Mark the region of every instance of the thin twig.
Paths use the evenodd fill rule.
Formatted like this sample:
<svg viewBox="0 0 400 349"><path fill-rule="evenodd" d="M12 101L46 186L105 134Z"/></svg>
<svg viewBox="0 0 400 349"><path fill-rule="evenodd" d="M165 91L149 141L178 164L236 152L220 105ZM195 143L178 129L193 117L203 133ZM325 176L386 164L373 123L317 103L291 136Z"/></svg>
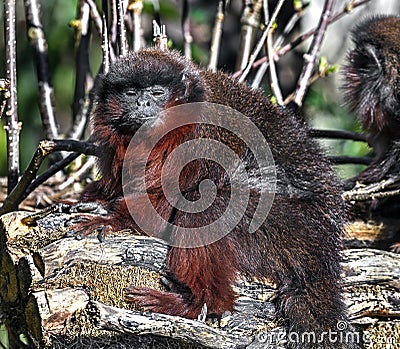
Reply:
<svg viewBox="0 0 400 349"><path fill-rule="evenodd" d="M0 215L15 210L22 201L22 200L28 196L30 192L72 161L81 154L93 155L97 155L98 149L94 144L87 142L83 142L71 140L42 140L39 144L37 149L29 165L18 183L4 201L3 205L0 209ZM65 158L54 164L43 174L40 176L33 182L44 158L55 151L75 151Z"/></svg>
<svg viewBox="0 0 400 349"><path fill-rule="evenodd" d="M315 28L302 35L275 52L274 60L277 61L283 56L295 48L309 38L315 34L317 28ZM365 4L372 0L362 0L358 1L354 0L350 0L344 7L341 11L340 11L334 16L330 18L329 23L330 24L335 22L341 18L345 15L351 12L356 8ZM250 69L259 67L265 62L269 59L265 56L264 56L253 63ZM243 74L244 70L239 70L232 74L232 78L238 78Z"/></svg>
<svg viewBox="0 0 400 349"><path fill-rule="evenodd" d="M124 18L125 12L123 5L124 1L122 0L117 0L117 20L118 36L119 54L120 56L124 56L126 55L128 51L127 40L127 36L126 31L125 22Z"/></svg>
<svg viewBox="0 0 400 349"><path fill-rule="evenodd" d="M182 19L181 26L183 35L184 43L184 56L190 59L192 55L191 54L191 45L193 41L193 38L191 34L190 27L190 10L189 1L187 0L183 0L182 3Z"/></svg>
<svg viewBox="0 0 400 349"><path fill-rule="evenodd" d="M17 103L16 53L16 4L15 0L5 0L4 7L4 29L6 50L6 78L10 84L10 97L7 101L6 123L5 128L7 135L8 188L8 193L10 193L17 183L19 175L19 135L21 127L21 123L18 122Z"/></svg>
<svg viewBox="0 0 400 349"><path fill-rule="evenodd" d="M152 0L154 15L154 19L159 26L162 27L161 23L160 10L160 4L158 0ZM153 23L153 30L154 28L154 21Z"/></svg>
<svg viewBox="0 0 400 349"><path fill-rule="evenodd" d="M90 67L89 53L91 34L90 5L84 0L80 0L78 11L78 20L74 22L76 42L78 43L75 59L76 70L74 96L72 105L73 117L73 124L70 131L68 133L68 138L80 139L82 137L87 121L87 103L89 92L93 85L93 78Z"/></svg>
<svg viewBox="0 0 400 349"><path fill-rule="evenodd" d="M143 8L143 1L141 0L129 0L128 10L132 17L133 25L133 44L132 42L133 50L135 51L139 50L142 46L143 38L142 33L141 16Z"/></svg>
<svg viewBox="0 0 400 349"><path fill-rule="evenodd" d="M271 87L274 95L276 99L277 104L283 106L284 104L283 97L280 88L279 84L279 80L277 74L275 63L273 59L274 51L274 49L272 43L272 38L273 30L271 29L267 39L267 51L270 62L270 69Z"/></svg>
<svg viewBox="0 0 400 349"><path fill-rule="evenodd" d="M368 136L364 134L350 131L342 130L329 130L311 129L313 130L309 130L309 135L314 138L320 138L341 139L345 139L349 140L367 142L367 140Z"/></svg>
<svg viewBox="0 0 400 349"><path fill-rule="evenodd" d="M372 161L373 160L369 157L361 157L343 156L330 156L329 159L332 163L337 165L350 164L370 165Z"/></svg>
<svg viewBox="0 0 400 349"><path fill-rule="evenodd" d="M380 182L378 183L373 183L369 185L355 188L351 190L347 191L342 194L343 198L348 201L364 201L371 200L393 196L400 194L400 189L389 190L387 191L382 191L394 185L396 187L400 181L400 177L396 176Z"/></svg>
<svg viewBox="0 0 400 349"><path fill-rule="evenodd" d="M102 72L106 74L109 70L110 64L110 44L108 34L108 1L106 0L102 0L102 49L103 55L102 68Z"/></svg>
<svg viewBox="0 0 400 349"><path fill-rule="evenodd" d="M156 20L153 20L153 40L155 43L155 47L161 50L167 50L168 48L168 38L166 34L166 30L165 25L159 25Z"/></svg>
<svg viewBox="0 0 400 349"><path fill-rule="evenodd" d="M27 28L27 32L28 38L32 46L38 82L39 96L39 105L42 122L46 138L51 139L59 138L59 132L55 114L54 99L54 90L52 86L49 65L47 44L41 21L40 4L38 0L25 0L25 9Z"/></svg>
<svg viewBox="0 0 400 349"><path fill-rule="evenodd" d="M95 25L96 29L100 36L102 36L102 19L95 3L93 0L85 0L86 2L90 7L90 15Z"/></svg>
<svg viewBox="0 0 400 349"><path fill-rule="evenodd" d="M273 46L274 49L273 60L275 62L279 60L274 58L276 58L276 51L281 45L291 32L296 24L302 16L304 12L303 10L297 10L292 16L286 25L283 31L275 42ZM269 57L264 57L264 62L260 66L252 83L252 88L255 89L259 88L264 75L268 68L270 59ZM254 69L258 61L253 64Z"/></svg>
<svg viewBox="0 0 400 349"><path fill-rule="evenodd" d="M73 172L66 181L62 183L58 186L57 190L61 191L68 187L70 185L76 182L80 181L81 177L86 173L95 165L96 161L95 157L90 157L78 170Z"/></svg>
<svg viewBox="0 0 400 349"><path fill-rule="evenodd" d="M210 51L210 57L208 67L211 71L216 71L217 67L219 54L220 50L222 33L223 29L222 29L225 16L225 12L226 0L219 0L218 4L218 8L216 16L213 30Z"/></svg>
<svg viewBox="0 0 400 349"><path fill-rule="evenodd" d="M269 31L270 30L278 15L282 7L285 0L279 0L278 4L277 4L275 9L267 26L264 30L262 35L256 47L251 55L247 64L245 68L240 76L239 81L242 82L246 79L250 71L255 60L263 47Z"/></svg>
<svg viewBox="0 0 400 349"><path fill-rule="evenodd" d="M263 0L262 3L262 7L264 18L264 23L266 26L269 21L269 11L268 0Z"/></svg>
<svg viewBox="0 0 400 349"><path fill-rule="evenodd" d="M111 22L112 23L108 22L109 26L108 25L110 37L110 43L115 53L118 53L118 17L117 2L120 0L110 0L109 2L111 10ZM109 16L107 19L110 20Z"/></svg>
<svg viewBox="0 0 400 349"><path fill-rule="evenodd" d="M237 61L236 65L237 69L241 69L245 68L248 62L254 42L255 34L259 27L260 23L261 11L263 7L263 0L255 0L249 1L244 5L243 13L241 19L241 27L240 46L239 51L237 57Z"/></svg>
<svg viewBox="0 0 400 349"><path fill-rule="evenodd" d="M307 90L309 85L309 82L313 72L321 47L330 19L333 6L334 0L325 0L325 3L317 29L317 31L311 44L309 52L304 56L306 63L301 73L298 81L298 85L295 91L294 96L294 102L297 106L301 106Z"/></svg>

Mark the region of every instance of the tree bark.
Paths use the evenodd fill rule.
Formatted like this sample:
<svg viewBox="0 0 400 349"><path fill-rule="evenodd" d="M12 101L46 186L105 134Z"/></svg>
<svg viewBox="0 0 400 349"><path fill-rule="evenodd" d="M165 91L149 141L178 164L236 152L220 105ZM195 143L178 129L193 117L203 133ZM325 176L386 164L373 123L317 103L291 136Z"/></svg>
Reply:
<svg viewBox="0 0 400 349"><path fill-rule="evenodd" d="M71 215L53 214L41 220L33 227L26 226L20 221L29 214L25 212L13 212L0 217L0 320L9 331L10 348L21 347L26 343L33 347L85 347L96 344L112 348L134 347L141 348L174 347L197 348L266 348L267 340L279 338L284 331L275 318L275 309L272 301L277 288L267 280L238 280L237 291L239 295L234 313L225 314L220 320L205 322L140 311L124 301L123 296L125 287L132 285L163 289L160 279L168 247L160 240L125 232L109 234L103 243L93 235L80 240L64 237ZM344 290L354 331L359 330L359 335L372 342L363 343L369 348L396 348L396 344L391 347L378 343L400 343L400 258L396 254L372 248L348 248L343 253ZM367 243L367 239L379 241L376 234L364 234L368 226L380 230L381 240L392 231L382 224L373 225L356 222L349 231L347 239L350 246L366 245L374 248L374 242ZM272 343L268 348L284 348L283 343Z"/></svg>

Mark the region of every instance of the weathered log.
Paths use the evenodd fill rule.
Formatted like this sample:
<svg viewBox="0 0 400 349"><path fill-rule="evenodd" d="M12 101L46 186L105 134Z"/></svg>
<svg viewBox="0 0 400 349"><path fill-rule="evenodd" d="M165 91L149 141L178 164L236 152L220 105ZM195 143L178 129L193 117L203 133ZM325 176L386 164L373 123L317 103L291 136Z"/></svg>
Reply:
<svg viewBox="0 0 400 349"><path fill-rule="evenodd" d="M238 280L237 291L239 296L234 313L225 314L219 321L194 321L160 314L141 312L123 299L123 288L132 285L164 289L159 280L165 261L167 246L161 241L150 237L136 236L129 232L120 232L108 236L102 243L93 235L80 240L73 238L62 238L68 229L67 225L71 215L55 214L38 221L36 226L30 227L20 221L29 213L19 212L5 215L0 218L0 316L10 334L11 347L22 346L22 342L27 340L32 345L39 347L78 347L78 337L83 347L96 343L112 348L127 347L157 347L157 343L179 348L184 344L188 348L212 347L217 348L266 348L284 348L284 331L280 325L280 319L275 319L273 299L277 287L266 280ZM375 343L371 348L380 348L377 343L400 343L400 308L400 256L379 249L346 249L343 254L344 288L352 323L359 330L358 335ZM341 330L350 332L355 330L345 328Z"/></svg>

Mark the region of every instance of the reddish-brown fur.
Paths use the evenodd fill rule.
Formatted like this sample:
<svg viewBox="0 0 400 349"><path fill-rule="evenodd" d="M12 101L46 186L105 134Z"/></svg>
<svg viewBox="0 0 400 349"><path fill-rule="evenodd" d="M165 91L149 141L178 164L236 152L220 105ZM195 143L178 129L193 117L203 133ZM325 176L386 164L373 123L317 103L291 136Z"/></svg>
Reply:
<svg viewBox="0 0 400 349"><path fill-rule="evenodd" d="M205 303L209 314L221 314L227 310L234 310L235 293L232 287L239 274L269 278L278 285L277 311L288 320L288 328L297 331L323 331L336 328L337 320L347 320L340 294L340 236L344 210L338 189L338 184L329 164L316 145L307 135L307 127L293 115L283 109L273 106L262 94L232 80L226 74L203 71L176 53L145 49L121 59L99 83L94 108L94 139L104 150L99 160L102 178L88 187L81 198L85 201L94 200L102 203L110 214L79 225L76 229L87 233L100 226L107 226L113 229L138 228L128 211L127 206L142 214L145 197L122 195L121 173L124 156L129 164L131 184L134 193L137 164L126 150L134 132L128 133L114 129L114 120L122 115L117 89L121 85L137 81L148 86L165 80L173 93L167 106L200 101L223 104L239 111L252 120L269 143L277 168L278 181L275 199L267 219L255 233L248 232L250 222L256 208L261 190L256 186L251 189L249 203L243 218L231 232L212 244L200 246L204 235L197 235L191 238L201 247L191 248L174 247L186 241L173 229L169 233L174 246L169 249L166 266L171 281L170 292L160 292L156 290L130 287L126 298L143 306L148 310L196 319ZM214 204L203 212L190 214L173 208L164 195L161 185L161 170L168 154L185 140L207 136L228 144L244 160L247 146L236 138L215 127L194 124L175 130L162 139L152 151L146 166L146 192L160 216L177 226L188 227L204 227L204 233L208 233L207 226L225 212L230 196L230 189L223 169L212 161L199 158L184 167L179 179L180 188L186 199L194 201L199 198L198 184L205 178L211 179L216 185L218 193ZM136 144L134 158L138 159L149 150L145 141ZM146 132L163 133L163 124L156 124ZM318 348L340 348L339 344L319 344ZM167 172L166 177L179 175Z"/></svg>

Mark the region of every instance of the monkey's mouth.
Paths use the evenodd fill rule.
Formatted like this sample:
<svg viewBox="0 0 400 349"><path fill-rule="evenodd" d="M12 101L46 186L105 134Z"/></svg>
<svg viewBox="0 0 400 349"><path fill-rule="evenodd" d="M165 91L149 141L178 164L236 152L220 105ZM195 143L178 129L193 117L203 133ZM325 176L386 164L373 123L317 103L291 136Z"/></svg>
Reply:
<svg viewBox="0 0 400 349"><path fill-rule="evenodd" d="M153 116L140 116L142 117L138 117L136 118L142 121L154 120L157 118Z"/></svg>
<svg viewBox="0 0 400 349"><path fill-rule="evenodd" d="M115 125L118 128L119 132L126 133L132 133L136 132L139 128L143 126L146 127L151 127L154 123L156 121L157 117L145 115L126 115L120 119L119 123Z"/></svg>

